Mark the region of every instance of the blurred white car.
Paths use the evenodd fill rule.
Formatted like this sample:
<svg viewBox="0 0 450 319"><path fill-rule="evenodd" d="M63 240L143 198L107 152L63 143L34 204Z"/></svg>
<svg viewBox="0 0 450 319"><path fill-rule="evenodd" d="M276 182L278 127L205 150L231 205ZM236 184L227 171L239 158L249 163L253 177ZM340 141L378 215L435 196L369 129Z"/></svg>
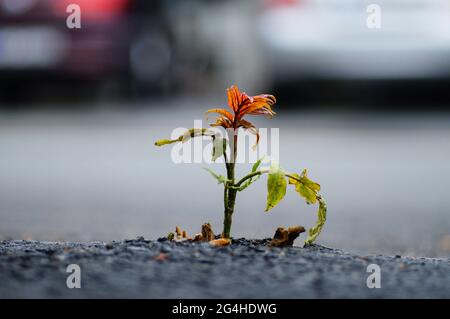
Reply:
<svg viewBox="0 0 450 319"><path fill-rule="evenodd" d="M421 79L450 77L450 0L270 0L265 2L259 16L258 31L268 64L275 79L288 80L294 78L357 79ZM366 20L376 18L374 10L380 9L380 28L369 28ZM372 19L368 25L374 26ZM379 6L374 9L371 3Z"/></svg>

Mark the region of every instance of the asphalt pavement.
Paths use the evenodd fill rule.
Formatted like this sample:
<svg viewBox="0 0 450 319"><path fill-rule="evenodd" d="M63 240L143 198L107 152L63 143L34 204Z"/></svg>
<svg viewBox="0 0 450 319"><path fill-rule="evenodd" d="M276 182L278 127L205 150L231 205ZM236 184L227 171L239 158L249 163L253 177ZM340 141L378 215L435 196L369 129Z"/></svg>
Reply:
<svg viewBox="0 0 450 319"><path fill-rule="evenodd" d="M229 247L213 248L207 243L180 243L151 241L140 238L134 240L118 241L109 243L97 242L82 243L60 242L12 241L0 242L0 298L300 298L450 298L450 259L416 258L398 256L371 256L350 254L340 250L317 246L310 247L272 248L266 246L267 240L235 240Z"/></svg>

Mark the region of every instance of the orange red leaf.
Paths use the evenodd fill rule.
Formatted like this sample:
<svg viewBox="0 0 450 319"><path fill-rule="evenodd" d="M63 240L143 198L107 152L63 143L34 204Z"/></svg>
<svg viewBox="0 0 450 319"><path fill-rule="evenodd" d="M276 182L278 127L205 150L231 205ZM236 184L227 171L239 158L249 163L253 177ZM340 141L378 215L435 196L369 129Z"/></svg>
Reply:
<svg viewBox="0 0 450 319"><path fill-rule="evenodd" d="M272 107L276 102L274 95L264 94L253 96L248 96L245 92L241 92L237 86L234 85L227 89L228 105L233 112L233 114L224 109L218 108L210 109L205 113L215 113L219 114L215 121L211 126L220 126L226 129L228 128L232 128L236 129L240 127L249 130L257 136L257 144L259 140L259 134L257 128L251 123L242 118L246 115L263 115L270 118L276 114L272 109Z"/></svg>

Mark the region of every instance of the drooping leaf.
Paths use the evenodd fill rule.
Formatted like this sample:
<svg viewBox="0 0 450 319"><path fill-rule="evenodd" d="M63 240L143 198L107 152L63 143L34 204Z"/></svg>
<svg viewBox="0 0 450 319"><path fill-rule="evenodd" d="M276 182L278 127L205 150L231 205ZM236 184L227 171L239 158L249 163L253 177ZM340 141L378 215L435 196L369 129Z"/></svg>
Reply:
<svg viewBox="0 0 450 319"><path fill-rule="evenodd" d="M300 178L303 183L309 188L315 191L320 191L320 184L314 182L308 178L307 174L307 170L305 169L304 169Z"/></svg>
<svg viewBox="0 0 450 319"><path fill-rule="evenodd" d="M272 164L269 174L268 179L267 185L268 191L267 198L267 202L265 211L268 211L274 207L282 200L285 195L286 191L286 185L287 185L284 173L276 164Z"/></svg>
<svg viewBox="0 0 450 319"><path fill-rule="evenodd" d="M191 138L199 136L210 136L214 135L213 131L210 130L205 128L192 128L194 129L190 129L183 134L178 137L178 138L170 140L171 139L161 139L156 141L155 144L157 146L162 146L175 143L178 142L185 142Z"/></svg>
<svg viewBox="0 0 450 319"><path fill-rule="evenodd" d="M295 190L305 199L308 204L313 204L317 202L317 196L316 192L302 183L299 183L295 185Z"/></svg>
<svg viewBox="0 0 450 319"><path fill-rule="evenodd" d="M295 174L289 174L289 184L295 185L295 190L305 199L308 204L313 204L317 202L317 193L320 189L320 185L318 183L314 182L308 178L306 168L301 175Z"/></svg>
<svg viewBox="0 0 450 319"><path fill-rule="evenodd" d="M221 115L228 119L229 121L233 122L234 120L234 115L229 112L228 110L224 109L215 108L213 109L208 110L204 113L208 114L211 113L216 113Z"/></svg>
<svg viewBox="0 0 450 319"><path fill-rule="evenodd" d="M212 160L214 162L225 153L227 144L227 140L221 137L214 137L213 140Z"/></svg>
<svg viewBox="0 0 450 319"><path fill-rule="evenodd" d="M202 168L205 169L207 171L217 180L218 184L224 183L222 184L224 184L229 181L225 176L218 174L217 174L213 171L208 168L204 167Z"/></svg>
<svg viewBox="0 0 450 319"><path fill-rule="evenodd" d="M301 175L300 175L296 173L289 174L293 177L289 177L289 184L293 184L296 185L301 182L307 186L315 191L320 191L320 184L317 183L309 179L307 175L307 171L308 170L304 169Z"/></svg>
<svg viewBox="0 0 450 319"><path fill-rule="evenodd" d="M181 140L177 139L173 140L165 139L160 139L162 140L157 140L155 143L156 146L162 146L178 142Z"/></svg>
<svg viewBox="0 0 450 319"><path fill-rule="evenodd" d="M193 128L191 129L190 129L180 137L182 142L184 143L190 139L191 138L197 137L200 136L211 136L215 134L210 130L205 128Z"/></svg>
<svg viewBox="0 0 450 319"><path fill-rule="evenodd" d="M318 198L319 204L318 214L318 218L314 227L310 228L308 232L309 233L307 238L305 242L305 245L311 245L316 239L320 233L326 221L327 209L326 203L325 202L323 198L319 196Z"/></svg>
<svg viewBox="0 0 450 319"><path fill-rule="evenodd" d="M300 177L297 173L292 173L294 174L289 174L291 175L296 178L297 179L295 179L291 177L289 177L289 184L297 185L299 183Z"/></svg>
<svg viewBox="0 0 450 319"><path fill-rule="evenodd" d="M256 142L252 147L252 151L256 150L256 148L259 142L260 138L259 131L251 122L241 119L239 122L241 127L242 126L245 129L250 133L256 136Z"/></svg>

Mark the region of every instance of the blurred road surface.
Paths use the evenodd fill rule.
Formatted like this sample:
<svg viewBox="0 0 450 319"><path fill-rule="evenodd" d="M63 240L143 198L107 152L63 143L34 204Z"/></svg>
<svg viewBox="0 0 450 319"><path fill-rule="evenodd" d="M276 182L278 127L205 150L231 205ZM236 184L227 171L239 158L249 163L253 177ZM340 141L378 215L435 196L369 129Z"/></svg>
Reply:
<svg viewBox="0 0 450 319"><path fill-rule="evenodd" d="M110 240L143 236L153 239L165 235L178 224L190 234L198 232L203 222L210 221L218 233L222 227L222 190L198 164L173 164L170 148L157 149L153 144L156 139L168 137L174 127L193 127L193 120L202 118L204 110L215 105L221 106L221 101L187 101L175 100L170 102L152 102L141 108L111 111L107 108L79 112L59 111L32 111L20 113L0 113L0 238L29 238L45 240ZM450 257L450 114L350 114L283 111L271 121L258 120L256 124L280 128L280 163L288 170L308 168L310 177L320 182L329 207L328 221L318 243L361 254L392 254ZM299 224L309 227L315 222L315 207L306 205L295 192L288 190L285 200L269 213L264 213L267 181L263 178L238 196L233 228L234 237L262 238L272 236L276 227ZM244 174L250 166L241 164L237 174ZM218 171L223 169L216 163L213 168Z"/></svg>

